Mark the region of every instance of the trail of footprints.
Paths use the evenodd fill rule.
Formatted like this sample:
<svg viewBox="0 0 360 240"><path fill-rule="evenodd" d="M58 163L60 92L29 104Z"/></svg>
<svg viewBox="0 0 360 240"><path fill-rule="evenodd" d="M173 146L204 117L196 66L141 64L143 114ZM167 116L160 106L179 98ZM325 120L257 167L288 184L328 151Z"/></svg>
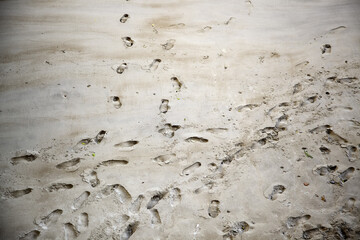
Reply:
<svg viewBox="0 0 360 240"><path fill-rule="evenodd" d="M104 198L113 195L123 204L130 204L129 208L129 212L136 213L140 211L142 203L145 197L140 194L133 202L131 196L125 187L119 184L115 184L105 186L96 194L97 198ZM151 217L151 225L162 224L160 212L155 208L158 203L166 197L172 207L176 206L181 200L181 192L179 188L173 188L171 189L153 194L145 206L148 210ZM330 176L330 183L344 184L350 179L355 170L353 166L334 174L339 168L335 165L321 165L314 168L312 173L322 176ZM92 169L85 169L81 176L83 181L95 188L100 183L95 170L100 167L119 166L123 166L128 164L128 160L120 160L113 159L100 162ZM64 224L64 233L66 239L73 239L79 236L89 226L89 215L86 213L80 213L76 224L68 222ZM57 222L64 210L60 209L56 209L51 212L34 220L34 224L38 226L40 229L45 230ZM238 222L233 225L225 228L223 238L230 239L251 229L247 222ZM287 117L282 116L277 121L277 126L261 129L260 132L267 135L266 140L277 140L280 123L286 124ZM286 191L286 187L281 184L271 185L263 194L268 199L274 201ZM77 171L82 160L81 158L75 158L56 165L56 168L70 172ZM88 200L91 195L90 191L83 191L74 201L70 208L76 213ZM296 217L289 217L286 222L287 228L294 228L310 219L311 215L303 215ZM74 185L66 183L54 183L43 189L50 193L63 190L72 189ZM212 200L208 207L208 216L215 219L221 213L219 200ZM134 233L140 224L139 220L128 224L121 236L124 239L129 239ZM324 125L310 130L309 133L324 134L335 134L328 129L332 128L328 125ZM102 142L106 132L102 130L95 138L87 140L82 140L83 145L87 145L92 142L98 144ZM197 168L201 167L201 162L196 162L183 169L182 175L186 176L192 174ZM161 165L169 163L170 159L175 157L175 154L157 156L154 161ZM303 235L305 239L310 239L317 234L322 231L322 227L313 229L305 230ZM19 237L19 239L36 239L42 232L38 230L33 230ZM23 190L17 190L10 193L11 197L17 198L25 195L31 193L32 189L28 188ZM344 212L350 212L354 208L355 198L349 198L342 210ZM138 141L130 140L115 145L115 147L126 148L132 147L139 143ZM200 137L190 137L185 141L195 143L206 143L208 140ZM346 148L348 153L357 153L357 148L351 145ZM341 137L333 137L332 143L345 140ZM208 129L209 132L227 131L221 128L219 129ZM218 168L215 164L214 172ZM329 152L325 150L320 152ZM231 161L222 161L230 163Z"/></svg>
<svg viewBox="0 0 360 240"><path fill-rule="evenodd" d="M113 166L122 166L128 164L128 160L116 159L112 159L110 160L102 161L92 169L85 169L80 175L83 181L94 187L99 185L100 181L95 170L102 166L106 167ZM63 225L65 239L76 239L82 231L85 231L89 223L89 215L86 213L81 213L78 218L77 225L69 222ZM107 197L110 195L115 195L121 203L125 203L131 201L131 196L127 190L120 184L115 184L111 185L108 185L98 192L97 196L101 198ZM47 229L57 222L64 211L61 209L55 209L47 215L35 219L33 223L43 230ZM85 159L80 158L76 158L57 164L55 167L66 172L73 172L78 171L81 161ZM72 211L76 212L88 201L91 194L89 191L85 191L75 198L71 206ZM72 189L74 184L63 183L54 183L49 186L43 189L49 193ZM100 144L107 132L102 130L93 138L84 139L79 142L81 146L87 145L93 142L93 143ZM12 198L18 198L23 196L32 192L32 188L8 192L8 196ZM38 230L33 230L19 237L19 239L37 239L42 232ZM143 197L141 194L132 206L134 212L139 211ZM124 239L128 238L132 235L136 228L130 224L123 235ZM114 145L117 147L131 147L137 144L137 141L127 141ZM158 216L155 211L153 216Z"/></svg>
<svg viewBox="0 0 360 240"><path fill-rule="evenodd" d="M141 194L134 201L128 190L120 184L105 185L100 191L96 189L101 185L96 170L101 167L112 167L128 165L128 160L113 159L100 162L93 168L85 169L80 175L82 181L90 185L97 192L84 191L74 199L70 210L77 212L94 196L99 199L115 196L121 204L129 204L128 211L133 214L138 213L146 196ZM284 110L282 115L276 119L275 125L261 129L257 132L262 137L230 156L221 161L221 167L225 164L230 164L235 157L242 152L272 143L276 143L279 139L279 132L286 131L289 117ZM151 217L151 224L156 225L162 223L160 212L155 208L160 201L167 199L172 208L181 202L181 188L171 188L154 193L150 198L145 206ZM336 133L330 125L322 125L308 131L312 134L323 134L326 142L337 145L346 145L346 155L350 163L360 160L359 145L349 144L348 140ZM350 180L355 170L354 166L339 171L338 166L329 164L314 167L313 173L322 177L327 176L331 184L342 185ZM39 227L39 230L33 230L20 236L19 239L37 239L40 235L42 230L46 230L58 221L65 210L55 209L49 213L34 220L34 224ZM65 239L75 239L88 228L90 216L85 212L79 214L76 223L67 222L63 224ZM222 230L224 239L231 239L250 230L250 225L244 221L239 221L227 226ZM120 239L129 240L140 225L140 221L130 219L129 215L123 214L119 221L125 227L120 234ZM285 108L293 106L307 107L322 98L317 95L307 96L302 102L283 102L270 109L266 114L269 115L278 108ZM287 188L282 184L273 184L264 191L264 197L272 201L276 200L285 193ZM59 170L67 172L76 172L84 159L80 158L74 158L60 163L55 166ZM12 165L34 162L39 156L38 152L26 152L18 154L10 160ZM86 138L79 141L77 147L85 147L92 144L101 144L107 132L102 130L93 138ZM167 122L157 132L168 138L172 138L181 127ZM288 217L286 221L287 228L294 228L310 219L310 215L306 214L300 216ZM331 230L320 226L303 231L303 239L310 239ZM72 189L75 185L68 183L54 183L43 189L49 193ZM220 200L211 200L207 210L209 217L216 218L221 214ZM176 154L171 153L157 156L152 160L162 166L168 164L176 158ZM115 148L132 150L140 142L134 139L114 144ZM193 174L203 165L199 161L189 165L183 169L181 176L187 176ZM11 198L20 198L32 192L32 187L19 190L11 191L7 194ZM235 110L242 113L258 109L262 104L254 104L239 105ZM184 139L187 143L197 144L208 143L208 139L198 136L194 136ZM163 117L170 109L169 100L164 98L160 102L159 111ZM328 78L328 81L335 81L341 84L350 84L358 80L354 77L340 78ZM350 196L342 209L343 212L351 212L354 208L356 199ZM155 59L144 69L151 72L156 71L162 61L161 59ZM171 77L171 82L178 93L185 85L176 77ZM296 95L305 90L306 83L298 83L293 86L292 93ZM119 96L111 96L110 99L115 109L119 109L123 106ZM122 39L125 48L131 48L136 42L130 37L125 35ZM160 46L167 51L175 47L176 39L170 39ZM228 131L228 128L208 128L207 132L215 134ZM116 69L116 73L123 74L128 68L128 63L122 63ZM322 54L331 54L331 44L326 44L321 48ZM324 145L318 149L324 154L330 154L332 150ZM120 19L120 23L125 24L130 18L129 14L124 14ZM210 171L217 172L220 168L214 163L209 165ZM213 185L210 181L206 186L210 189ZM96 235L92 234L89 239L97 239ZM202 191L200 187L195 193Z"/></svg>

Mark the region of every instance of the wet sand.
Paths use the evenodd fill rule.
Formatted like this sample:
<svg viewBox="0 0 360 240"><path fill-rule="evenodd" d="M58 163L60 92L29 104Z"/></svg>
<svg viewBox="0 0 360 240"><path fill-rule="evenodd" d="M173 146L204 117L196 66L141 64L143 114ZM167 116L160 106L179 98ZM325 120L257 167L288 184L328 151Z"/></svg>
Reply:
<svg viewBox="0 0 360 240"><path fill-rule="evenodd" d="M6 1L0 1L1 56L0 115L0 179L1 239L243 239L358 239L360 230L360 152L360 70L360 4L358 0L274 1L265 0L237 1L191 0L147 1L143 0L93 1Z"/></svg>

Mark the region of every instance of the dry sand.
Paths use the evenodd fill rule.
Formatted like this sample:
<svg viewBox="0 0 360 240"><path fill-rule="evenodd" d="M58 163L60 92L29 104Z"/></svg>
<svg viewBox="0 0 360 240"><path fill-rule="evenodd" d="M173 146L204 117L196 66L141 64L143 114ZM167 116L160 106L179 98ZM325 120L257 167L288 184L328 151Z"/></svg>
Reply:
<svg viewBox="0 0 360 240"><path fill-rule="evenodd" d="M197 239L360 239L360 155L360 85L359 81L360 55L360 2L356 0L314 0L310 1L240 0L217 1L213 0L110 0L106 1L82 0L53 1L41 0L0 0L1 55L0 122L1 186L0 191L1 239Z"/></svg>

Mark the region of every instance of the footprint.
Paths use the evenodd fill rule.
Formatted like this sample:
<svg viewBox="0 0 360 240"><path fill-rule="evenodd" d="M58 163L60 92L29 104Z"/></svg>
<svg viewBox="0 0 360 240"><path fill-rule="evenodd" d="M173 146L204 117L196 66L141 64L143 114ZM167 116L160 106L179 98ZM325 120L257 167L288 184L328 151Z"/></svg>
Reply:
<svg viewBox="0 0 360 240"><path fill-rule="evenodd" d="M346 154L350 162L352 162L356 161L360 159L360 152L356 146L350 145L349 145L346 150Z"/></svg>
<svg viewBox="0 0 360 240"><path fill-rule="evenodd" d="M324 154L328 154L332 151L330 149L324 146L322 146L318 149Z"/></svg>
<svg viewBox="0 0 360 240"><path fill-rule="evenodd" d="M220 214L220 208L219 210L220 201L216 200L212 200L208 208L208 213L210 217L215 218Z"/></svg>
<svg viewBox="0 0 360 240"><path fill-rule="evenodd" d="M342 78L335 80L339 83L352 83L357 80L359 79L356 77L345 77L347 78Z"/></svg>
<svg viewBox="0 0 360 240"><path fill-rule="evenodd" d="M141 207L141 205L145 197L143 195L139 195L135 201L131 204L130 210L132 213L136 213L139 212L139 211Z"/></svg>
<svg viewBox="0 0 360 240"><path fill-rule="evenodd" d="M299 63L294 66L296 67L302 67L307 66L310 62L306 60L304 61Z"/></svg>
<svg viewBox="0 0 360 240"><path fill-rule="evenodd" d="M344 144L348 142L346 139L337 134L332 130L330 129L328 129L326 130L327 136L328 137L324 139L326 140L330 143L339 144Z"/></svg>
<svg viewBox="0 0 360 240"><path fill-rule="evenodd" d="M197 194L201 193L202 192L210 190L214 187L215 183L216 182L214 182L210 180L210 181L205 182L204 185L194 190L194 193Z"/></svg>
<svg viewBox="0 0 360 240"><path fill-rule="evenodd" d="M81 213L78 218L77 225L77 229L81 231L85 230L88 227L89 223L89 217L87 213L85 212L83 213Z"/></svg>
<svg viewBox="0 0 360 240"><path fill-rule="evenodd" d="M355 198L349 198L345 204L342 209L343 212L351 212L354 208L356 200Z"/></svg>
<svg viewBox="0 0 360 240"><path fill-rule="evenodd" d="M232 17L231 17L223 24L227 25L234 19L236 18Z"/></svg>
<svg viewBox="0 0 360 240"><path fill-rule="evenodd" d="M35 160L39 155L40 154L34 151L26 151L24 155L23 153L25 152L19 152L19 156L18 156L11 158L11 161L12 165L16 165L21 162L31 162Z"/></svg>
<svg viewBox="0 0 360 240"><path fill-rule="evenodd" d="M181 199L181 190L178 188L174 188L169 191L169 198L171 207L173 207L180 203Z"/></svg>
<svg viewBox="0 0 360 240"><path fill-rule="evenodd" d="M127 141L119 143L114 145L115 147L126 148L132 147L138 144L140 142L135 140L129 140L131 141Z"/></svg>
<svg viewBox="0 0 360 240"><path fill-rule="evenodd" d="M132 37L123 37L122 39L124 44L126 47L130 47L133 46L134 42L131 38Z"/></svg>
<svg viewBox="0 0 360 240"><path fill-rule="evenodd" d="M320 176L324 176L330 173L332 173L336 171L337 170L337 166L335 165L325 165L321 166L318 166L313 169L313 173L315 174L319 174Z"/></svg>
<svg viewBox="0 0 360 240"><path fill-rule="evenodd" d="M206 130L206 131L214 134L222 133L228 131L228 128L209 128L207 129Z"/></svg>
<svg viewBox="0 0 360 240"><path fill-rule="evenodd" d="M311 215L302 215L304 216L293 217L289 217L286 222L287 228L291 228L295 227L303 222L305 222L305 221L310 219L311 217Z"/></svg>
<svg viewBox="0 0 360 240"><path fill-rule="evenodd" d="M327 125L322 125L314 128L308 131L311 133L315 133L318 134L318 133L325 132L329 129L331 129L331 125L325 124Z"/></svg>
<svg viewBox="0 0 360 240"><path fill-rule="evenodd" d="M136 231L139 224L139 222L137 221L132 223L127 226L124 232L121 236L121 240L128 240L135 232Z"/></svg>
<svg viewBox="0 0 360 240"><path fill-rule="evenodd" d="M225 233L227 233L222 237L225 239L234 239L231 237L235 237L238 235L248 231L250 228L249 224L247 222L243 221L239 222L235 222L233 226L226 227L223 231Z"/></svg>
<svg viewBox="0 0 360 240"><path fill-rule="evenodd" d="M64 226L65 240L69 240L77 238L79 234L79 232L72 223L65 223Z"/></svg>
<svg viewBox="0 0 360 240"><path fill-rule="evenodd" d="M327 54L331 53L331 45L329 44L324 44L321 48L322 55L323 54Z"/></svg>
<svg viewBox="0 0 360 240"><path fill-rule="evenodd" d="M27 189L17 190L9 192L10 197L13 198L18 198L28 194L32 192L33 189L31 188L25 188Z"/></svg>
<svg viewBox="0 0 360 240"><path fill-rule="evenodd" d="M196 162L191 165L183 169L182 174L182 175L186 175L187 176L195 171L195 169L199 168L201 165L201 163L200 162Z"/></svg>
<svg viewBox="0 0 360 240"><path fill-rule="evenodd" d="M182 28L186 26L184 23L179 23L177 24L173 24L169 25L169 28Z"/></svg>
<svg viewBox="0 0 360 240"><path fill-rule="evenodd" d="M265 138L267 137L263 138L257 141L257 143L261 145L262 146L266 144L267 142L267 138Z"/></svg>
<svg viewBox="0 0 360 240"><path fill-rule="evenodd" d="M310 103L314 103L318 98L318 96L316 95L309 97L306 99L306 102Z"/></svg>
<svg viewBox="0 0 360 240"><path fill-rule="evenodd" d="M116 72L119 74L121 74L128 68L127 63L123 63L121 64L116 68Z"/></svg>
<svg viewBox="0 0 360 240"><path fill-rule="evenodd" d="M210 26L206 26L204 27L200 30L197 32L206 32L211 30L213 28Z"/></svg>
<svg viewBox="0 0 360 240"><path fill-rule="evenodd" d="M95 187L100 184L100 181L97 176L97 172L91 169L85 169L83 173L80 176L82 177L82 181L88 183L93 187Z"/></svg>
<svg viewBox="0 0 360 240"><path fill-rule="evenodd" d="M359 127L360 127L360 122L353 119L347 121L349 121L354 125L352 126Z"/></svg>
<svg viewBox="0 0 360 240"><path fill-rule="evenodd" d="M187 142L195 143L196 142L205 143L209 142L207 141L209 140L201 137L199 137L193 136L195 137L190 137L185 140Z"/></svg>
<svg viewBox="0 0 360 240"><path fill-rule="evenodd" d="M81 161L81 158L74 158L74 159L60 163L61 164L56 165L56 168L64 170L68 172L73 172L77 170L78 170L80 161Z"/></svg>
<svg viewBox="0 0 360 240"><path fill-rule="evenodd" d="M246 105L239 106L235 109L239 112L241 112L243 110L252 110L260 106L257 104L248 104Z"/></svg>
<svg viewBox="0 0 360 240"><path fill-rule="evenodd" d="M293 94L295 94L301 92L303 89L303 85L302 87L301 83L298 83L294 85L293 88Z"/></svg>
<svg viewBox="0 0 360 240"><path fill-rule="evenodd" d="M108 185L103 188L100 193L101 193L102 197L106 197L110 195L114 192L114 188L116 187L116 184L112 185Z"/></svg>
<svg viewBox="0 0 360 240"><path fill-rule="evenodd" d="M121 108L122 104L119 97L117 96L112 96L111 98L113 106L117 109Z"/></svg>
<svg viewBox="0 0 360 240"><path fill-rule="evenodd" d="M350 110L350 111L354 109L352 107L342 106L334 106L326 109L329 111L333 111L337 109L339 109Z"/></svg>
<svg viewBox="0 0 360 240"><path fill-rule="evenodd" d="M177 89L175 90L180 91L183 84L179 81L177 77L171 77L171 79L170 79L173 84L173 86Z"/></svg>
<svg viewBox="0 0 360 240"><path fill-rule="evenodd" d="M287 189L282 185L277 185L273 186L274 187L268 189L268 190L264 192L265 197L268 199L272 200L272 201L277 199L279 194L281 194Z"/></svg>
<svg viewBox="0 0 360 240"><path fill-rule="evenodd" d="M286 130L287 123L288 117L289 116L285 114L280 117L278 119L276 123L275 128L279 130ZM277 132L276 135L277 137Z"/></svg>
<svg viewBox="0 0 360 240"><path fill-rule="evenodd" d="M337 76L331 76L332 77L328 77L326 80L326 82L334 82L337 78Z"/></svg>
<svg viewBox="0 0 360 240"><path fill-rule="evenodd" d="M99 168L101 166L112 166L127 165L128 163L128 161L126 160L107 160L105 161L104 161L98 164L95 169Z"/></svg>
<svg viewBox="0 0 360 240"><path fill-rule="evenodd" d="M278 136L279 128L283 127L280 125L282 124L286 124L287 116L287 115L284 117L280 117L277 122L278 122L278 126L276 127L266 127L262 129L258 130L262 133L268 135L265 138L265 142L266 144L266 140L278 141L279 140Z"/></svg>
<svg viewBox="0 0 360 240"><path fill-rule="evenodd" d="M85 138L87 139L83 139L78 142L77 145L87 145L92 142L92 139L90 138Z"/></svg>
<svg viewBox="0 0 360 240"><path fill-rule="evenodd" d="M217 163L212 163L214 162L208 164L208 169L212 172L214 172L218 170L220 168L215 164Z"/></svg>
<svg viewBox="0 0 360 240"><path fill-rule="evenodd" d="M76 144L79 145L87 145L92 142L94 142L98 144L102 141L104 137L107 132L105 130L101 130L96 136L95 138L86 138L81 140Z"/></svg>
<svg viewBox="0 0 360 240"><path fill-rule="evenodd" d="M350 167L344 171L340 173L339 177L342 182L344 183L348 181L351 177L353 173L355 170L355 168L354 167Z"/></svg>
<svg viewBox="0 0 360 240"><path fill-rule="evenodd" d="M333 31L331 32L336 31L340 29L344 29L347 27L345 26L340 26L335 28L334 28L329 31Z"/></svg>
<svg viewBox="0 0 360 240"><path fill-rule="evenodd" d="M42 228L43 229L47 229L50 224L52 224L56 223L60 216L61 216L63 212L64 211L60 209L56 209L47 215L34 220L34 224L35 224Z"/></svg>
<svg viewBox="0 0 360 240"><path fill-rule="evenodd" d="M292 104L288 102L285 102L281 103L277 106L282 107L287 107L291 105Z"/></svg>
<svg viewBox="0 0 360 240"><path fill-rule="evenodd" d="M320 226L319 227L310 229L305 231L303 231L303 238L306 239L326 239L324 232L326 232L330 230L330 229Z"/></svg>
<svg viewBox="0 0 360 240"><path fill-rule="evenodd" d="M159 192L157 193L153 196L151 198L147 205L147 209L151 209L152 208L162 199L163 199L166 194L166 192Z"/></svg>
<svg viewBox="0 0 360 240"><path fill-rule="evenodd" d="M115 184L111 185L107 185L106 187L101 190L101 194L106 197L113 193L115 193L115 194L121 203L128 202L126 201L131 201L131 197L130 193L126 190L126 188L119 184Z"/></svg>
<svg viewBox="0 0 360 240"><path fill-rule="evenodd" d="M315 239L323 239L322 233L321 232L319 228L314 228L304 231L303 232L303 236L301 236L305 239L312 239L314 237L318 237Z"/></svg>
<svg viewBox="0 0 360 240"><path fill-rule="evenodd" d="M318 96L316 95L306 98L303 102L302 101L300 106L305 106L305 105L314 103L318 98Z"/></svg>
<svg viewBox="0 0 360 240"><path fill-rule="evenodd" d="M169 164L174 157L176 157L176 155L174 154L167 154L165 155L160 155L154 158L154 161L158 163L161 167L162 166L165 164Z"/></svg>
<svg viewBox="0 0 360 240"><path fill-rule="evenodd" d="M173 48L176 41L175 39L169 39L165 44L161 44L162 48L165 50L169 50Z"/></svg>
<svg viewBox="0 0 360 240"><path fill-rule="evenodd" d="M60 183L55 183L49 186L50 187L45 188L46 191L51 192L62 190L71 189L73 188L73 185L72 184Z"/></svg>
<svg viewBox="0 0 360 240"><path fill-rule="evenodd" d="M150 209L151 217L151 224L161 224L161 219L159 213L157 209Z"/></svg>
<svg viewBox="0 0 360 240"><path fill-rule="evenodd" d="M162 60L160 59L154 59L153 61L149 66L149 70L151 71L155 71L158 67Z"/></svg>
<svg viewBox="0 0 360 240"><path fill-rule="evenodd" d="M124 214L123 214L118 218L117 222L120 224L118 225L124 225L130 218L128 215Z"/></svg>
<svg viewBox="0 0 360 240"><path fill-rule="evenodd" d="M162 113L166 113L169 109L170 107L168 106L169 100L165 99L162 99L161 102L161 104L159 108L161 114Z"/></svg>
<svg viewBox="0 0 360 240"><path fill-rule="evenodd" d="M126 23L126 21L131 17L127 14L125 14L120 18L120 22L122 23Z"/></svg>
<svg viewBox="0 0 360 240"><path fill-rule="evenodd" d="M163 126L165 127L158 130L160 131L157 131L166 137L171 138L172 138L177 130L181 128L180 127L179 125L171 125L170 123L167 123Z"/></svg>
<svg viewBox="0 0 360 240"><path fill-rule="evenodd" d="M106 133L108 133L104 130L101 130L96 136L94 139L94 140L97 144L101 143L104 138Z"/></svg>
<svg viewBox="0 0 360 240"><path fill-rule="evenodd" d="M90 195L90 192L88 191L86 191L82 193L79 197L75 199L71 208L75 211L79 209L83 205Z"/></svg>
<svg viewBox="0 0 360 240"><path fill-rule="evenodd" d="M34 240L38 239L38 238L40 235L40 231L36 230L33 230L29 232L24 235L25 236L19 237L19 240Z"/></svg>
<svg viewBox="0 0 360 240"><path fill-rule="evenodd" d="M277 136L277 131L279 131L275 128L277 127L266 127L261 129L260 128L259 132L268 134Z"/></svg>
<svg viewBox="0 0 360 240"><path fill-rule="evenodd" d="M130 194L127 190L126 188L119 184L116 184L114 190L114 191L117 195L121 203L128 202L126 201L131 201L132 198Z"/></svg>

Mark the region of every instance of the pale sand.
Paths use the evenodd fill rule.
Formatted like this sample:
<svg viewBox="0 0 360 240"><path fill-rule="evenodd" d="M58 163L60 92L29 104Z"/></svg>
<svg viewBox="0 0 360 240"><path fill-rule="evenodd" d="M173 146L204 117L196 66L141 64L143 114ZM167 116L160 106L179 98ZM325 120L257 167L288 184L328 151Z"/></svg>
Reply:
<svg viewBox="0 0 360 240"><path fill-rule="evenodd" d="M0 43L1 61L0 115L1 193L1 239L246 239L360 239L360 177L359 173L360 123L359 67L360 51L360 2L356 0L273 1L269 0L195 0L39 1L0 1L1 39Z"/></svg>

